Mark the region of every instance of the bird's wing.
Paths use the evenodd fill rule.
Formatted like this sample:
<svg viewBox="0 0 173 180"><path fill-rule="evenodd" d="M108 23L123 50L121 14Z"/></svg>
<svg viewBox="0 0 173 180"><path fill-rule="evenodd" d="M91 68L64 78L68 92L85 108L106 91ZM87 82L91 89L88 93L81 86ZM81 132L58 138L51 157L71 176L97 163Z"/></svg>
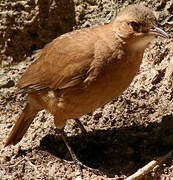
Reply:
<svg viewBox="0 0 173 180"><path fill-rule="evenodd" d="M56 39L44 47L38 58L27 70L20 80L17 86L22 89L26 92L32 92L41 90L46 89L53 89L53 90L66 88L75 86L80 83L89 83L93 81L97 77L99 73L101 73L102 69L106 63L104 62L108 59L111 59L112 54L112 50L106 46L105 42L99 42L97 35L93 33L90 33L92 37L88 37L85 32L79 33L69 35L69 34ZM103 47L104 45L107 49Z"/></svg>

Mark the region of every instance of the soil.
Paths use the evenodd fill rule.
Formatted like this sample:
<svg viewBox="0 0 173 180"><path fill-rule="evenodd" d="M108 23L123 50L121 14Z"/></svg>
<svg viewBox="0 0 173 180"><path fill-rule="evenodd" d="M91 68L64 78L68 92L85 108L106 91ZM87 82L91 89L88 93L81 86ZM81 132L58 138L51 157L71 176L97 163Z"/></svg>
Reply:
<svg viewBox="0 0 173 180"><path fill-rule="evenodd" d="M90 167L99 169L101 173L97 174L84 168L84 179L124 179L152 160L165 154L173 149L173 102L173 44L173 0L161 0L163 1L151 0L136 1L128 0L115 1L103 0L51 0L27 0L23 1L19 0L10 1L2 0L0 3L0 51L1 55L0 86L0 179L75 179L79 179L77 166L72 162L70 155L65 145L59 136L55 134L55 127L53 123L53 117L45 111L41 111L35 119L25 136L20 143L15 146L4 148L4 144L8 135L18 116L21 112L26 102L26 95L17 93L16 83L26 69L34 60L33 51L41 48L56 37L71 30L101 24L105 24L111 21L122 8L130 4L141 3L155 10L160 26L163 29L170 35L170 39L165 39L157 38L145 52L142 65L137 75L128 89L119 97L113 101L91 113L80 118L88 133L87 137L83 138L80 130L77 126L74 120L68 120L65 131L68 137L69 141L80 160L86 165ZM148 180L163 179L173 179L173 155L163 164L151 172L143 178Z"/></svg>

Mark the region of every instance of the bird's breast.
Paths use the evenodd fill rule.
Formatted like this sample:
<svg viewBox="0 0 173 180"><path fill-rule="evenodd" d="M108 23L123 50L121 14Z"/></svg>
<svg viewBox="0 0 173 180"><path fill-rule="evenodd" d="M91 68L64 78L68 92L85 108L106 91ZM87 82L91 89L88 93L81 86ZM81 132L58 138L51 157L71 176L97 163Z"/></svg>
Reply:
<svg viewBox="0 0 173 180"><path fill-rule="evenodd" d="M141 62L142 58L142 54L137 54L135 55L131 55L127 56L120 60L114 63L107 67L101 75L94 81L86 87L84 88L75 87L68 90L64 92L61 96L61 101L59 104L59 106L66 111L69 116L71 116L66 118L75 118L88 113L96 109L97 108L102 106L114 99L123 93L123 91L127 89L139 69Z"/></svg>

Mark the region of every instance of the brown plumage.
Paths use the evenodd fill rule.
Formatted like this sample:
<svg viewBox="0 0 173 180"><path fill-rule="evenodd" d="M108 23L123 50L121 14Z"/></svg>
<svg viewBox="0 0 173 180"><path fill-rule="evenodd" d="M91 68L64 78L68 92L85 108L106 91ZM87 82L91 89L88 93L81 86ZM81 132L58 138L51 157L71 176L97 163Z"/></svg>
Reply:
<svg viewBox="0 0 173 180"><path fill-rule="evenodd" d="M93 27L71 32L57 38L43 48L38 54L38 58L27 70L22 77L17 85L21 89L28 94L28 103L17 121L10 134L5 145L6 146L13 144L14 145L20 141L39 110L45 109L54 116L54 121L57 128L60 129L64 127L67 119L78 118L83 115L90 112L114 99L122 93L130 84L138 70L142 61L144 50L153 39L156 36L168 37L166 33L160 29L156 27L156 20L152 11L144 6L138 5L130 5L119 13L115 20L106 25Z"/></svg>

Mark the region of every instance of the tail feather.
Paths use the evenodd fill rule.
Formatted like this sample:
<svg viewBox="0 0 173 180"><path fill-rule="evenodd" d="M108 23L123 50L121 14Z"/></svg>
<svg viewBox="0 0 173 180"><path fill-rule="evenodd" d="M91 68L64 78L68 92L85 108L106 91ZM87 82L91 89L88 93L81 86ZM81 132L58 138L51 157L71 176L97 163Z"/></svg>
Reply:
<svg viewBox="0 0 173 180"><path fill-rule="evenodd" d="M19 117L11 132L10 133L10 134L5 144L5 147L9 145L16 145L22 138L26 132L30 125L34 119L38 112L38 110L37 110L32 106L28 103Z"/></svg>

